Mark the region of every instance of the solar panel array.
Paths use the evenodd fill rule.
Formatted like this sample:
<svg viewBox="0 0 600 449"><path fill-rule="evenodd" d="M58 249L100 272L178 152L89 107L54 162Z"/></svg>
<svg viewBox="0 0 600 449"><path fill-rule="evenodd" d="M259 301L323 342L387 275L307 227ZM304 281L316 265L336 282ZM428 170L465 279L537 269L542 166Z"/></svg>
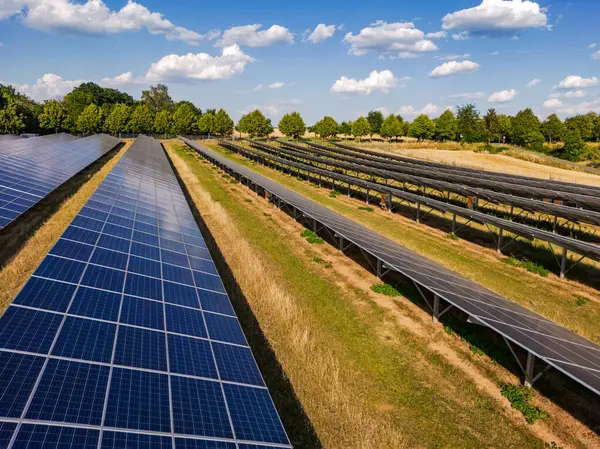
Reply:
<svg viewBox="0 0 600 449"><path fill-rule="evenodd" d="M0 447L18 448L27 447L226 449L250 449L291 447L283 427L199 229L160 144L154 139L139 137L84 206L0 319Z"/></svg>
<svg viewBox="0 0 600 449"><path fill-rule="evenodd" d="M13 139L0 142L0 229L5 227L51 192L76 174L114 148L120 143L120 139L104 134L99 134L80 139L70 140L66 135L50 139L43 138L19 139Z"/></svg>

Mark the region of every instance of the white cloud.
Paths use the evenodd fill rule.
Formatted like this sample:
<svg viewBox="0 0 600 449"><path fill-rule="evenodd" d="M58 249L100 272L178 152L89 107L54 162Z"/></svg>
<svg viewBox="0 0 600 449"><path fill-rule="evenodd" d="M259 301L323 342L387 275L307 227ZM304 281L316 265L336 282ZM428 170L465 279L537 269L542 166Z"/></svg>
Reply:
<svg viewBox="0 0 600 449"><path fill-rule="evenodd" d="M225 31L215 46L224 47L235 44L252 47L263 47L283 43L291 44L294 43L293 34L286 28L279 25L273 25L267 29L259 31L262 26L261 24L254 24L250 25L233 27Z"/></svg>
<svg viewBox="0 0 600 449"><path fill-rule="evenodd" d="M494 51L490 53L489 54L493 56L496 56L500 54L500 52L496 50L497 51Z"/></svg>
<svg viewBox="0 0 600 449"><path fill-rule="evenodd" d="M389 109L383 106L381 106L376 108L373 110L381 112L384 116L388 116L390 114Z"/></svg>
<svg viewBox="0 0 600 449"><path fill-rule="evenodd" d="M440 38L444 38L447 36L447 32L442 30L442 31L435 32L431 32L426 34L426 38L433 39Z"/></svg>
<svg viewBox="0 0 600 449"><path fill-rule="evenodd" d="M335 32L337 26L333 25L326 26L325 24L318 24L316 28L312 32L306 40L315 44L323 41L333 36Z"/></svg>
<svg viewBox="0 0 600 449"><path fill-rule="evenodd" d="M171 81L176 82L190 82L206 80L214 80L228 78L232 76L243 72L247 64L256 60L249 56L242 51L236 44L223 48L220 56L211 56L206 53L179 55L172 54L164 57L157 62L152 64L146 75L146 79L151 82Z"/></svg>
<svg viewBox="0 0 600 449"><path fill-rule="evenodd" d="M593 49L595 48L597 44L595 43L593 43L588 46L589 49Z"/></svg>
<svg viewBox="0 0 600 449"><path fill-rule="evenodd" d="M280 81L279 81L272 83L268 85L268 88L273 89L279 89L283 87L284 87L285 83Z"/></svg>
<svg viewBox="0 0 600 449"><path fill-rule="evenodd" d="M461 55L457 54L450 54L446 56L440 57L442 56L437 56L433 58L443 61L451 61L470 58L473 55L466 53Z"/></svg>
<svg viewBox="0 0 600 449"><path fill-rule="evenodd" d="M557 109L563 106L563 104L561 100L556 98L553 98L546 100L543 104L544 107L550 109Z"/></svg>
<svg viewBox="0 0 600 449"><path fill-rule="evenodd" d="M60 98L85 81L81 80L64 80L61 76L51 73L47 73L40 78L32 85L22 84L24 85L15 85L15 87L18 91L27 95L37 101Z"/></svg>
<svg viewBox="0 0 600 449"><path fill-rule="evenodd" d="M562 96L565 98L582 98L586 97L586 92L582 90L571 90L573 91L568 91Z"/></svg>
<svg viewBox="0 0 600 449"><path fill-rule="evenodd" d="M537 78L535 78L528 82L526 86L529 87L533 87L537 85L541 82L541 80Z"/></svg>
<svg viewBox="0 0 600 449"><path fill-rule="evenodd" d="M141 78L135 79L132 72L126 72L111 78L104 78L100 80L99 85L106 87L111 87L115 88L135 85L136 84L146 84L145 80Z"/></svg>
<svg viewBox="0 0 600 449"><path fill-rule="evenodd" d="M578 76L569 75L562 80L558 85L554 86L555 89L582 89L594 87L598 84L598 77L585 78Z"/></svg>
<svg viewBox="0 0 600 449"><path fill-rule="evenodd" d="M195 46L204 39L210 39L215 37L215 31L202 35L183 27L177 26L165 18L160 13L152 12L138 3L130 1L118 11L113 11L101 0L88 0L84 3L76 3L70 0L25 0L21 2L11 0L1 2L0 9L0 19L21 12L23 16L22 21L27 27L49 32L64 34L104 35L135 31L146 29L150 34L162 34L169 40L179 40Z"/></svg>
<svg viewBox="0 0 600 449"><path fill-rule="evenodd" d="M535 28L548 27L545 9L535 2L527 0L482 0L481 4L475 7L461 10L448 14L442 19L442 29L447 30L461 30L471 36L486 36L490 37L505 36L515 36L529 28Z"/></svg>
<svg viewBox="0 0 600 449"><path fill-rule="evenodd" d="M350 44L349 54L357 56L363 55L370 51L387 54L394 53L401 53L405 58L408 54L417 55L439 49L431 40L426 39L424 32L416 28L412 22L405 22L387 23L383 21L378 21L362 29L359 33L355 35L350 32L345 35L343 42Z"/></svg>
<svg viewBox="0 0 600 449"><path fill-rule="evenodd" d="M470 36L468 32L467 31L463 31L463 32L452 34L452 38L457 41L466 40L470 39Z"/></svg>
<svg viewBox="0 0 600 449"><path fill-rule="evenodd" d="M443 77L457 75L463 75L471 73L479 69L480 65L477 63L469 60L461 61L460 62L454 61L447 62L433 69L433 70L429 75L434 78L439 77Z"/></svg>
<svg viewBox="0 0 600 449"><path fill-rule="evenodd" d="M264 86L263 84L258 84L254 89L253 87L252 92L256 92L261 90L265 87Z"/></svg>
<svg viewBox="0 0 600 449"><path fill-rule="evenodd" d="M469 93L464 93L448 95L447 98L455 99L474 100L481 99L485 97L485 93L481 92L473 92Z"/></svg>
<svg viewBox="0 0 600 449"><path fill-rule="evenodd" d="M600 60L600 50L599 50L593 54L592 55L592 59L596 60Z"/></svg>
<svg viewBox="0 0 600 449"><path fill-rule="evenodd" d="M434 104L429 103L420 109L415 109L412 105L400 107L397 113L403 116L408 117L414 117L423 114L430 116L437 116L441 112L443 108L441 108ZM444 109L448 109L449 107Z"/></svg>
<svg viewBox="0 0 600 449"><path fill-rule="evenodd" d="M241 110L242 114L246 114L255 110L258 109L262 112L269 118L273 118L282 114L286 112L290 112L297 108L298 105L302 103L302 101L295 99L291 99L287 100L281 100L273 103L261 104L254 104L247 106Z"/></svg>
<svg viewBox="0 0 600 449"><path fill-rule="evenodd" d="M518 92L513 89L509 89L511 90L505 90L493 93L488 99L488 102L505 103L510 101L516 96Z"/></svg>
<svg viewBox="0 0 600 449"><path fill-rule="evenodd" d="M377 90L387 93L397 86L397 80L391 71L387 70L380 71L372 71L366 79L359 80L343 76L333 84L330 90L335 93L355 93L368 95Z"/></svg>
<svg viewBox="0 0 600 449"><path fill-rule="evenodd" d="M557 113L563 116L571 116L579 114L584 114L590 112L600 112L600 100L598 99L591 101L587 101L579 103L571 104L564 104L561 100L557 99L550 99L544 102L544 107Z"/></svg>

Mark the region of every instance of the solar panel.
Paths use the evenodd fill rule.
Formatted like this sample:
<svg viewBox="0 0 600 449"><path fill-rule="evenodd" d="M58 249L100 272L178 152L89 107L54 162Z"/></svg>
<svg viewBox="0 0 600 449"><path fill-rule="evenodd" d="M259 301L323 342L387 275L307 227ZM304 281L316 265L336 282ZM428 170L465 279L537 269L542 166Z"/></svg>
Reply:
<svg viewBox="0 0 600 449"><path fill-rule="evenodd" d="M103 448L228 448L291 447L289 441L195 220L159 142L143 136L137 139L78 214L0 319L0 447Z"/></svg>
<svg viewBox="0 0 600 449"><path fill-rule="evenodd" d="M594 392L600 395L600 346L541 316L459 275L389 239L261 175L226 158L211 150L188 139L182 139L186 144L208 159L245 179L249 184L268 192L270 198L277 198L310 220L330 229L335 236L355 245L381 262L385 269L397 272L414 282L421 291L427 291L466 313L479 324L486 326L502 335L507 340L523 348L531 355L562 372ZM228 339L231 334L227 331L221 330Z"/></svg>
<svg viewBox="0 0 600 449"><path fill-rule="evenodd" d="M12 140L0 142L0 229L5 227L59 186L119 144L120 140L109 135L100 134L80 139L75 139L68 135L58 135L52 138L39 138Z"/></svg>

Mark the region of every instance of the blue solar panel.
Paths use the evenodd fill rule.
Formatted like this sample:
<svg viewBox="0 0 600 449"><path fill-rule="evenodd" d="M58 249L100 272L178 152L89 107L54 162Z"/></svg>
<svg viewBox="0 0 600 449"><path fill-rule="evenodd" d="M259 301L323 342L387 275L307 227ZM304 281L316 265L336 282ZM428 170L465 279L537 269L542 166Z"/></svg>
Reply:
<svg viewBox="0 0 600 449"><path fill-rule="evenodd" d="M47 256L0 319L0 446L14 436L13 447L87 448L123 448L256 449L267 443L289 449L290 445L210 255L183 194L160 145L151 139L140 138L119 161ZM20 419L20 426L1 421ZM245 389L232 390L231 385Z"/></svg>

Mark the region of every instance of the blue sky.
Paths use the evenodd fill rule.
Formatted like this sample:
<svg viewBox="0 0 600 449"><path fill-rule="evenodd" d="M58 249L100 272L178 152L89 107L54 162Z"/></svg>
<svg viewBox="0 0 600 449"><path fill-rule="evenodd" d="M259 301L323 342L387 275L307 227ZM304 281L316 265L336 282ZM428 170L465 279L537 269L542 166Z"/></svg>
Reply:
<svg viewBox="0 0 600 449"><path fill-rule="evenodd" d="M600 14L600 1L589 0L539 2L524 0L477 0L410 2L395 1L359 2L353 0L321 2L242 1L218 2L140 0L133 2L110 0L0 0L0 79L39 100L62 96L80 81L93 81L129 92L136 97L151 83L165 82L175 100L189 100L202 108L223 107L236 119L246 111L257 107L277 121L283 113L297 109L310 124L327 114L339 120L351 120L376 108L411 118L422 111L436 117L446 108L473 100L481 111L491 106L506 114L530 106L542 117L556 111L562 117L591 110L600 112L600 33L596 22Z"/></svg>

